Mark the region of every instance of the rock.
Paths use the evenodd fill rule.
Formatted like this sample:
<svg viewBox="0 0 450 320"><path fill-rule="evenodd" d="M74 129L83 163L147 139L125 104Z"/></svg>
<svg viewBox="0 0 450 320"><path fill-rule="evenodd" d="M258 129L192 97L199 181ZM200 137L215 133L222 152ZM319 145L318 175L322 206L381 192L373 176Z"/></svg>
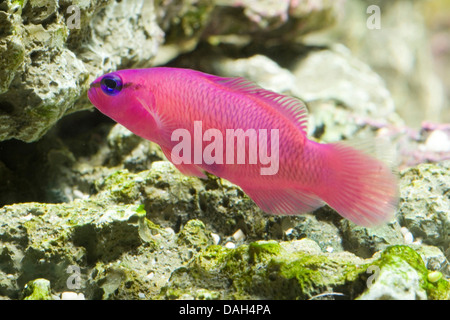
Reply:
<svg viewBox="0 0 450 320"><path fill-rule="evenodd" d="M450 125L446 124L433 123L424 121L419 129L415 129L401 125L382 125L371 123L376 127L378 126L379 130L377 135L390 142L395 146L397 159L393 163L398 165L398 170L403 170L407 168L414 167L422 163L436 163L446 161L450 159L450 154L447 150L450 137ZM369 121L366 125L370 125Z"/></svg>
<svg viewBox="0 0 450 320"><path fill-rule="evenodd" d="M448 134L444 131L440 130L435 130L431 132L431 133L428 137L425 143L425 147L428 151L433 152L437 152L450 153L450 138Z"/></svg>
<svg viewBox="0 0 450 320"><path fill-rule="evenodd" d="M405 241L399 225L397 221L373 228L366 228L358 226L346 220L341 220L341 227L339 228L343 234L343 246L347 252L349 251L361 257L367 258L372 257L374 253L386 249L388 246L405 244Z"/></svg>
<svg viewBox="0 0 450 320"><path fill-rule="evenodd" d="M160 65L165 64L179 55L194 50L203 32L207 26L210 20L211 13L215 5L215 1L211 0L194 0L172 1L163 1L159 0L155 2L155 9L157 17L157 24L161 27L165 34L164 42L160 47L154 60L154 65Z"/></svg>
<svg viewBox="0 0 450 320"><path fill-rule="evenodd" d="M228 77L234 77L239 76L250 80L256 83L266 89L281 93L294 95L299 92L296 83L296 77L287 69L283 68L273 60L266 56L258 54L248 58L234 59L221 59L213 61L212 64L213 72Z"/></svg>
<svg viewBox="0 0 450 320"><path fill-rule="evenodd" d="M313 50L308 54L292 61L292 71L281 67L278 63L266 56L258 55L241 59L230 59L226 58L215 60L212 64L213 71L224 76L241 76L253 81L267 89L297 97L306 102L310 113L309 118L309 134L325 142L332 142L339 141L345 138L353 138L361 133L361 137L375 136L378 129L387 126L402 126L403 122L395 112L394 102L382 79L364 63L354 57L349 50L342 46L336 46L331 49L319 50ZM371 126L372 131L366 129Z"/></svg>
<svg viewBox="0 0 450 320"><path fill-rule="evenodd" d="M372 270L373 274L368 281L369 288L357 299L364 300L407 300L448 299L450 294L450 288L449 283L445 280L441 279L434 281L430 281L428 277L429 272L426 268L420 256L411 248L404 246L393 246L384 251L378 260L374 261Z"/></svg>
<svg viewBox="0 0 450 320"><path fill-rule="evenodd" d="M305 101L324 100L335 100L339 102L359 116L370 116L371 119L376 120L387 118L393 114L395 110L394 104L389 92L385 86L383 81L369 66L352 56L351 52L346 48L342 46L336 46L331 50L324 50L310 53L307 57L298 61L293 68L293 72L297 80L296 84L300 90L299 94Z"/></svg>
<svg viewBox="0 0 450 320"><path fill-rule="evenodd" d="M193 49L207 21L212 5L212 1L182 1L182 7L171 1L157 2L142 0L120 1L91 1L77 2L71 8L68 2L49 0L12 1L8 0L0 7L0 50L2 58L0 64L0 141L13 138L28 142L35 141L42 137L56 122L66 114L92 107L85 96L90 81L104 73L121 68L150 66L160 46L164 41L164 29L168 44L175 48L176 54Z"/></svg>
<svg viewBox="0 0 450 320"><path fill-rule="evenodd" d="M211 15L210 22L207 27L203 36L211 43L215 45L222 43L231 43L239 46L252 42L263 42L269 39L275 42L287 41L295 39L302 35L315 31L327 28L331 26L336 22L339 11L342 6L342 1L316 1L302 0L293 2L285 0L276 1L266 0L246 0L242 1L228 0L220 0Z"/></svg>
<svg viewBox="0 0 450 320"><path fill-rule="evenodd" d="M437 74L446 67L437 68L432 53L429 49L432 45L429 26L439 18L439 14L430 15L432 11L443 13L448 11L448 6L438 1L432 5L429 3L405 0L397 1L379 1L375 3L370 1L350 0L343 4L341 19L328 34L312 35L310 39L305 40L306 44L323 46L340 42L347 46L354 55L369 65L382 78L390 92L399 114L409 126L417 128L424 119L440 123L445 115L448 122L448 105L446 101L444 88ZM367 25L373 12L367 10L372 4L380 8L379 28L369 29ZM440 43L440 47L447 41L442 39ZM444 75L441 80L446 81Z"/></svg>
<svg viewBox="0 0 450 320"><path fill-rule="evenodd" d="M336 100L359 116L369 116L374 120L392 116L395 110L393 101L381 78L365 64L352 56L349 50L342 46L336 46L331 50L311 51L306 57L302 56L296 61L292 61L292 71L282 68L274 61L267 57L260 55L235 60L227 59L216 61L213 66L214 71L225 76L242 76L259 84L267 89L296 96L307 102L320 100L325 101Z"/></svg>
<svg viewBox="0 0 450 320"><path fill-rule="evenodd" d="M66 205L50 205L33 203L2 208L0 220L0 241L12 243L8 255L14 261L14 267L11 271L19 285L23 285L37 276L44 276L51 282L56 290L66 287L68 278L67 267L72 266L78 266L101 259L109 260L118 258L123 250L127 250L140 245L139 228L137 224L136 206L116 208L111 207L106 211L98 204L79 201ZM111 238L120 235L128 239L117 243ZM23 274L22 269L28 270Z"/></svg>
<svg viewBox="0 0 450 320"><path fill-rule="evenodd" d="M50 290L50 283L51 282L46 279L39 278L28 282L25 286L23 296L24 294L24 300L53 300Z"/></svg>
<svg viewBox="0 0 450 320"><path fill-rule="evenodd" d="M6 70L12 71L8 81L1 90L0 103L1 114L0 141L15 138L27 141L32 141L43 135L75 102L87 86L88 73L82 62L68 49L64 45L68 38L69 32L64 20L57 10L57 3L53 1L42 2L34 1L17 2L7 1L5 10L14 29L7 33L0 36L1 40L14 50L6 51L4 61ZM42 26L48 23L47 28Z"/></svg>
<svg viewBox="0 0 450 320"><path fill-rule="evenodd" d="M211 234L206 232L206 228L203 222L199 220L190 220L184 225L182 230L178 233L177 243L181 245L185 245L196 248L198 252L201 249L213 244L214 241Z"/></svg>
<svg viewBox="0 0 450 320"><path fill-rule="evenodd" d="M400 188L401 194L398 216L401 225L406 227L413 235L415 239L420 239L423 243L440 247L445 253L448 259L450 253L448 249L450 246L449 238L450 233L450 203L447 186L450 185L449 175L450 161L433 164L423 164L405 170L401 172Z"/></svg>
<svg viewBox="0 0 450 320"><path fill-rule="evenodd" d="M81 2L71 7L67 3L54 0L17 2L7 0L0 10L0 20L3 26L0 33L0 51L4 53L0 62L0 98L0 141L13 138L28 142L39 140L60 118L66 114L92 107L84 96L91 80L102 74L120 68L150 66L155 58L155 64L162 64L182 53L193 50L206 27L215 35L228 35L227 24L229 17L224 13L241 11L233 2L221 3L214 12L215 3L209 0L161 1L154 2L141 0L105 2L101 1ZM290 37L298 35L299 31L294 27L299 25L304 32L320 29L333 23L337 6L332 0L314 6L300 2L290 8L286 0L273 15L274 21L268 16L270 1L256 4L250 2L243 3L247 17L242 17L242 30L256 29L265 33L270 29L275 30L273 38L290 30L296 30ZM164 41L161 52L157 55L159 49Z"/></svg>
<svg viewBox="0 0 450 320"><path fill-rule="evenodd" d="M85 300L84 294L83 293L69 292L63 292L61 295L61 300Z"/></svg>
<svg viewBox="0 0 450 320"><path fill-rule="evenodd" d="M106 156L107 165L112 166L123 165L128 171L137 172L145 170L149 168L152 162L164 159L166 159L159 147L155 144L139 137L134 134L120 124L116 124L109 133L107 137L108 146L111 151Z"/></svg>
<svg viewBox="0 0 450 320"><path fill-rule="evenodd" d="M359 299L378 299L382 298L401 299L425 299L429 298L446 299L450 293L450 284L441 278L432 283L427 279L428 272L418 254L408 247L398 246L387 248L379 257L365 260L348 253L339 253L323 254L315 241L305 239L298 241L286 242L260 241L233 248L211 246L201 252L186 266L175 271L170 280L161 293L163 298L180 299L187 295L199 299L199 293L206 290L221 299L239 298L244 299L297 299L314 298L324 292L335 293L351 299L359 295ZM370 268L376 267L377 272L375 282L368 276L372 272ZM232 286L228 281L229 277L233 279ZM367 283L370 287L365 292Z"/></svg>
<svg viewBox="0 0 450 320"><path fill-rule="evenodd" d="M278 225L287 230L291 229L284 239L289 240L301 239L305 238L313 240L320 248L323 253L332 249L332 252L336 252L343 251L342 234L338 227L333 222L335 218L340 219L337 214L327 207L316 210L316 214L306 214L293 218L285 217Z"/></svg>
<svg viewBox="0 0 450 320"><path fill-rule="evenodd" d="M443 251L436 247L422 244L414 244L409 246L415 249L417 253L419 253L426 266L428 270L442 272L448 276L450 273L450 264Z"/></svg>
<svg viewBox="0 0 450 320"><path fill-rule="evenodd" d="M247 228L243 244L230 246L224 240L224 246L215 245L210 227L216 228L223 236L226 218L208 215L196 206L196 194L210 194L209 201L217 201L207 186L198 179L188 178L176 172L172 165L165 161L154 162L150 170L135 174L125 170L115 172L98 186L98 193L85 200L77 200L64 204L18 204L0 209L0 241L5 244L0 254L0 295L12 298L18 295L13 283L23 284L39 275L43 275L52 282L54 292L66 292L69 278L68 267L79 267L79 288L87 299L109 299L176 298L217 299L242 298L265 299L324 298L323 292L338 294L350 299L355 298L366 289L365 283L370 275L366 272L370 265L378 265L382 271L385 265L395 266L394 271L382 272L379 279L396 279L396 273L419 271L427 277L429 272L447 272L441 268L448 262L436 247L414 245L428 263L412 265L421 257L410 248L394 254L403 262L394 265L388 257L393 253L383 242L393 243L400 232L392 225L383 230L349 229L341 234L346 239L352 239L361 246L367 246L367 251L353 250L367 259L342 250L347 247L337 228L320 238L319 231L320 225L339 225L340 218L336 216L326 219L326 211L316 213L317 217L285 217L280 221L281 229L295 227L289 242L265 241L246 241L261 233L258 228ZM448 283L443 276L438 279L433 273L427 283L419 276L407 278L406 284L419 285L420 289L410 291L406 297L437 299L445 298ZM151 216L168 225L173 225L189 216L185 212L190 207L191 215L196 215L203 220L188 220L173 232L145 218ZM164 203L160 197L166 189L178 196L164 199L165 203L171 203L173 223L164 218ZM306 238L297 241L300 224L311 219L302 232L315 236L316 241ZM230 239L242 222L229 221ZM247 214L244 226L258 220L246 211L238 211ZM270 227L264 232L272 238L279 233ZM383 254L371 257L370 252L384 250ZM230 203L242 201L242 196L229 199ZM217 206L216 202L207 202L205 208ZM401 297L390 291L391 298ZM363 240L356 240L361 233ZM362 297L371 297L368 292ZM229 279L233 279L232 287Z"/></svg>

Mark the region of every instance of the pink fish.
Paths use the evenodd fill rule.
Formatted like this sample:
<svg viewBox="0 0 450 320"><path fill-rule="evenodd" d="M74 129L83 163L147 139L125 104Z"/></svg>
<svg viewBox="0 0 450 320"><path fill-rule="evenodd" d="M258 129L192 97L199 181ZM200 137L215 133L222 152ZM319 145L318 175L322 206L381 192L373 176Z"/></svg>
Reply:
<svg viewBox="0 0 450 320"><path fill-rule="evenodd" d="M307 139L307 109L300 100L265 90L242 78L224 78L187 69L157 67L148 69L123 70L107 74L94 80L88 93L89 99L100 111L138 135L159 144L167 158L184 174L205 178L204 170L238 185L265 212L275 214L298 214L313 211L326 203L344 217L360 225L371 226L389 221L395 213L398 200L397 179L386 164L366 153L342 143L321 144ZM240 128L244 138L234 135ZM190 137L194 141L186 141Z"/></svg>

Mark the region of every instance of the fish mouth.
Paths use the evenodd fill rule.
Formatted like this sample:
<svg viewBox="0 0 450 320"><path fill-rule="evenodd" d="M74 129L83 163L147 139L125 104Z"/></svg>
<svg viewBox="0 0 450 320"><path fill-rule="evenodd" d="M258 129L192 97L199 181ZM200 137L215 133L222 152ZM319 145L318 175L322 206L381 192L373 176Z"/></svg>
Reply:
<svg viewBox="0 0 450 320"><path fill-rule="evenodd" d="M95 88L99 88L101 85L99 81L95 81L90 84L90 89Z"/></svg>

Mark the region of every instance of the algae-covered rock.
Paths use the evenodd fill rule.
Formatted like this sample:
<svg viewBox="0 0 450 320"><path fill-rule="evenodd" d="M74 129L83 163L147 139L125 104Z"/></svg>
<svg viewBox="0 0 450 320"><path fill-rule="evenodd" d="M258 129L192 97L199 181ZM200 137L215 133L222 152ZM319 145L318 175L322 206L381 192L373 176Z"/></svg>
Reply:
<svg viewBox="0 0 450 320"><path fill-rule="evenodd" d="M171 228L162 228L147 219L143 205L113 205L100 200L76 200L68 204L48 204L30 203L3 207L0 211L0 242L2 246L0 253L0 296L18 299L20 290L27 282L42 277L52 282L52 289L56 292L79 290L89 299L134 299L149 298L159 293L161 288L167 281L173 271L188 261L200 250L212 242L210 233L202 222L195 220L188 222L177 236Z"/></svg>
<svg viewBox="0 0 450 320"><path fill-rule="evenodd" d="M210 229L200 220L188 220L176 234L172 228L162 228L146 218L145 205L108 203L101 193L97 196L87 200L78 200L68 204L41 204L35 203L6 206L0 210L0 241L6 244L1 251L0 295L12 298L18 298L14 283L22 287L29 281L43 276L52 282L52 290L58 293L76 289L88 299L184 299L188 298L209 299L251 298L256 299L313 299L327 297L355 298L365 292L361 298L372 297L372 288L382 287L391 288L400 282L407 286L414 285L407 295L400 296L391 292L391 298L445 299L448 294L448 283L441 271L430 269L440 256L432 248L420 254L427 259L427 266L422 260L421 256L412 249L404 246L389 247L380 255L365 259L344 251L329 252L312 239L293 240L288 242L268 241L247 242L232 249L219 245L213 245ZM380 268L379 276L366 292L367 284L372 273L371 266ZM408 274L407 278L401 278L403 273Z"/></svg>
<svg viewBox="0 0 450 320"><path fill-rule="evenodd" d="M46 279L41 279L36 279L28 282L25 286L23 294L24 296L24 300L53 300L52 295L51 297L50 283L51 282Z"/></svg>
<svg viewBox="0 0 450 320"><path fill-rule="evenodd" d="M421 239L424 243L440 247L450 259L450 199L448 195L448 187L450 184L450 161L445 161L434 164L422 164L418 166L404 170L401 174L402 178L400 184L401 196L398 214L400 219L401 224L407 227L416 239Z"/></svg>
<svg viewBox="0 0 450 320"><path fill-rule="evenodd" d="M150 66L160 46L164 41L165 31L177 53L186 51L184 43L190 41L189 51L193 49L200 36L199 32L205 27L212 5L212 1L182 1L182 11L176 1L157 2L142 0L118 1L79 1L71 2L54 0L34 1L18 1L6 0L0 6L0 141L13 138L29 142L38 140L61 118L66 114L91 107L85 96L90 82L99 75L120 68Z"/></svg>
<svg viewBox="0 0 450 320"><path fill-rule="evenodd" d="M199 298L199 294L205 290L215 293L221 299L228 299L232 298L245 299L251 298L256 299L305 299L339 286L349 281L357 281L359 272L363 272L365 268L357 266L363 260L354 256L326 255L320 253L320 249L313 241L304 239L297 242L287 243L279 243L272 241L259 241L231 249L220 246L210 246L196 256L190 264L176 271L172 276L169 283L162 291L162 297L172 299L184 298L188 295L194 298Z"/></svg>
<svg viewBox="0 0 450 320"><path fill-rule="evenodd" d="M155 52L157 43L161 41L155 30L159 30L158 26L150 20L139 19L126 24L144 8L146 14L152 14L152 9L147 9L152 2L135 1L130 5L113 1L108 3L103 1L75 2L70 8L65 2L52 0L42 1L13 1L9 0L4 3L1 13L9 17L11 26L10 30L0 35L0 43L4 42L3 48L8 49L2 56L2 71L8 72L7 83L0 83L0 114L1 118L0 141L14 138L25 141L34 141L43 136L64 114L85 108L87 105L79 104L74 108L75 102L85 93L91 77L131 61L135 62L141 58L151 58ZM135 38L144 33L137 29L147 27L149 33L139 43L139 48L145 49L139 52L138 47L127 41L132 46L123 46L125 38L129 39L126 33L133 33ZM114 40L105 38L107 31L115 35ZM129 54L134 45L136 49L136 55ZM120 20L119 11L124 14ZM155 49L150 50L149 42Z"/></svg>
<svg viewBox="0 0 450 320"><path fill-rule="evenodd" d="M209 298L228 299L236 298L241 299L310 299L334 295L348 298L370 299L447 299L450 293L450 283L434 272L426 269L420 256L411 248L404 246L389 247L378 257L365 260L348 253L324 254L313 240L305 240L278 243L270 241L260 241L233 249L229 249L219 246L211 246L197 255L190 264L175 271L166 287L162 291L162 298L175 299L183 299L188 298L203 299L205 291L209 293Z"/></svg>
<svg viewBox="0 0 450 320"><path fill-rule="evenodd" d="M7 279L22 286L29 281L38 277L44 277L50 281L55 289L67 288L67 281L69 277L68 268L75 266L79 270L95 262L100 259L105 261L116 260L125 252L141 245L140 230L138 219L137 206L119 207L105 207L99 203L91 203L79 201L70 204L54 205L33 203L0 208L0 243L7 243L7 250L2 252L6 259L7 264L1 264L2 271L9 275ZM8 294L8 287L1 287L0 295Z"/></svg>
<svg viewBox="0 0 450 320"><path fill-rule="evenodd" d="M414 300L437 299L446 300L450 298L450 282L440 277L438 272L430 271L426 268L422 259L419 254L409 247L403 246L393 246L384 251L379 259L372 264L373 279L370 279L370 283L369 288L357 299L368 300Z"/></svg>
<svg viewBox="0 0 450 320"><path fill-rule="evenodd" d="M197 248L197 250L213 244L213 240L210 232L207 232L204 223L198 220L190 220L185 224L183 228L178 235L177 243L187 245L191 247Z"/></svg>

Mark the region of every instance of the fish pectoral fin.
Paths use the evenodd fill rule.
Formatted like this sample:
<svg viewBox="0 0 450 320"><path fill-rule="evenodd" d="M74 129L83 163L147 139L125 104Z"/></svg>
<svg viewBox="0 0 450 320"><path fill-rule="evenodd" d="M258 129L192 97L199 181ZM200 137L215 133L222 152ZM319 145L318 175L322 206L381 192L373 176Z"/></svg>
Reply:
<svg viewBox="0 0 450 320"><path fill-rule="evenodd" d="M311 193L296 189L270 189L266 188L262 189L250 188L243 188L244 191L264 212L272 214L290 215L311 212L325 204L319 197Z"/></svg>
<svg viewBox="0 0 450 320"><path fill-rule="evenodd" d="M203 170L198 166L194 164L187 164L183 163L179 164L175 164L173 161L171 151L169 148L166 148L161 146L161 148L163 152L166 157L179 171L185 175L190 176L194 176L200 178L207 179L207 177Z"/></svg>

